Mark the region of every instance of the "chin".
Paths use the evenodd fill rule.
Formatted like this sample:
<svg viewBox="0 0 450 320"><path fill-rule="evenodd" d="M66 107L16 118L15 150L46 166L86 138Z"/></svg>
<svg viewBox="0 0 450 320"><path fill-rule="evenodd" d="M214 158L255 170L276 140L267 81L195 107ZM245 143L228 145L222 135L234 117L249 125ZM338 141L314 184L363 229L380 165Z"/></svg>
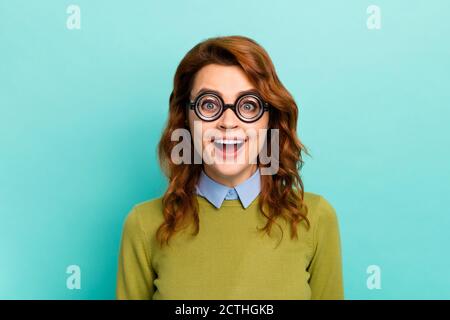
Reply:
<svg viewBox="0 0 450 320"><path fill-rule="evenodd" d="M209 169L214 172L214 173L223 177L230 177L237 176L243 172L244 172L249 168L249 164L238 164L234 163L226 164L227 163L220 164L216 164L218 163L211 165L210 164Z"/></svg>

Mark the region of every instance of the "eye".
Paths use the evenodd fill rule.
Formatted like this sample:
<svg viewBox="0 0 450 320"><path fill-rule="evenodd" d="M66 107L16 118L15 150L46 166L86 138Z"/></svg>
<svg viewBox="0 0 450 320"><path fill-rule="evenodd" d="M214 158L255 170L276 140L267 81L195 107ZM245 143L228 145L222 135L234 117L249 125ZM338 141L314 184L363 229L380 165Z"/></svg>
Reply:
<svg viewBox="0 0 450 320"><path fill-rule="evenodd" d="M203 106L203 108L204 108L209 111L214 110L214 109L216 106L214 102L206 101Z"/></svg>
<svg viewBox="0 0 450 320"><path fill-rule="evenodd" d="M250 103L244 103L242 107L242 111L247 112L251 112L257 107L254 104Z"/></svg>
<svg viewBox="0 0 450 320"><path fill-rule="evenodd" d="M252 116L256 113L258 113L260 107L257 101L253 101L252 99L246 99L240 103L239 110L239 112L245 116Z"/></svg>
<svg viewBox="0 0 450 320"><path fill-rule="evenodd" d="M220 103L217 98L209 96L206 96L201 98L198 104L198 110L203 116L208 117L212 117L216 115L220 110L221 108Z"/></svg>

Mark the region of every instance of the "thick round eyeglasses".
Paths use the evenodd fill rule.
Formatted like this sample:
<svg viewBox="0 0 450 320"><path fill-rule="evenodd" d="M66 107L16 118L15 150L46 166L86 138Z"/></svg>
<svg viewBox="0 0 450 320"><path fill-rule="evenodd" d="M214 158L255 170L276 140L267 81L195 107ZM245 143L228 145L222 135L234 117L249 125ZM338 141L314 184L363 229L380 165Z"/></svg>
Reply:
<svg viewBox="0 0 450 320"><path fill-rule="evenodd" d="M188 101L187 106L192 110L194 110L197 116L204 121L214 121L220 118L223 113L229 108L233 110L237 117L242 121L248 123L254 122L260 119L264 113L264 112L269 110L270 105L266 102L256 93L247 93L242 95L237 98L234 104L225 104L221 96L213 92L206 91L197 96L194 101Z"/></svg>

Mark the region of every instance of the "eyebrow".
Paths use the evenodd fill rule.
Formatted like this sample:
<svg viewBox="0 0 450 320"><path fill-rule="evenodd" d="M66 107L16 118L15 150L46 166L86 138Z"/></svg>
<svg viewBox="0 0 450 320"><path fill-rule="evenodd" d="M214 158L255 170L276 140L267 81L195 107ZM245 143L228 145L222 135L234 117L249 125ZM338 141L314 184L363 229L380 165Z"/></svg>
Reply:
<svg viewBox="0 0 450 320"><path fill-rule="evenodd" d="M205 92L211 92L216 94L221 97L222 97L222 95L219 91L207 88L201 88L194 96L194 98ZM250 90L239 91L236 96L238 97L239 96L246 94L259 94L257 90L255 89L248 89Z"/></svg>

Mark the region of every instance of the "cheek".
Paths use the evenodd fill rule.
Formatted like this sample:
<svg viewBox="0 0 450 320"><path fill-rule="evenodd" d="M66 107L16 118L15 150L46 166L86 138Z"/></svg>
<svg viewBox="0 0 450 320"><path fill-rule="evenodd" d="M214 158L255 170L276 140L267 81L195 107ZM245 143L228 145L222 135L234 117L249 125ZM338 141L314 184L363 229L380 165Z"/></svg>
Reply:
<svg viewBox="0 0 450 320"><path fill-rule="evenodd" d="M263 119L259 119L264 121L258 121L254 124L249 125L244 128L246 131L248 139L246 155L249 159L254 159L260 153L264 146L268 132L268 122Z"/></svg>
<svg viewBox="0 0 450 320"><path fill-rule="evenodd" d="M256 135L257 139L264 138L267 134L268 129L269 131L269 120L267 112L263 117L256 122L251 124L249 124L243 128L246 132L252 133L252 135Z"/></svg>
<svg viewBox="0 0 450 320"><path fill-rule="evenodd" d="M260 118L261 123L260 126L265 129L267 129L269 126L269 112L265 112L261 119Z"/></svg>
<svg viewBox="0 0 450 320"><path fill-rule="evenodd" d="M189 118L189 127L193 141L197 144L194 145L198 146L201 144L204 148L209 142L208 138L214 131L214 124L200 120L195 116Z"/></svg>
<svg viewBox="0 0 450 320"><path fill-rule="evenodd" d="M189 126L189 127L191 131L192 132L194 126L195 114L194 115L193 111L189 111L187 115L187 119Z"/></svg>
<svg viewBox="0 0 450 320"><path fill-rule="evenodd" d="M263 148L270 130L269 127L269 114L267 111L252 127L253 129L256 133L256 137L254 137L254 142L253 140L254 145L253 147L255 151L253 151L259 154ZM253 154L255 153L250 153Z"/></svg>

